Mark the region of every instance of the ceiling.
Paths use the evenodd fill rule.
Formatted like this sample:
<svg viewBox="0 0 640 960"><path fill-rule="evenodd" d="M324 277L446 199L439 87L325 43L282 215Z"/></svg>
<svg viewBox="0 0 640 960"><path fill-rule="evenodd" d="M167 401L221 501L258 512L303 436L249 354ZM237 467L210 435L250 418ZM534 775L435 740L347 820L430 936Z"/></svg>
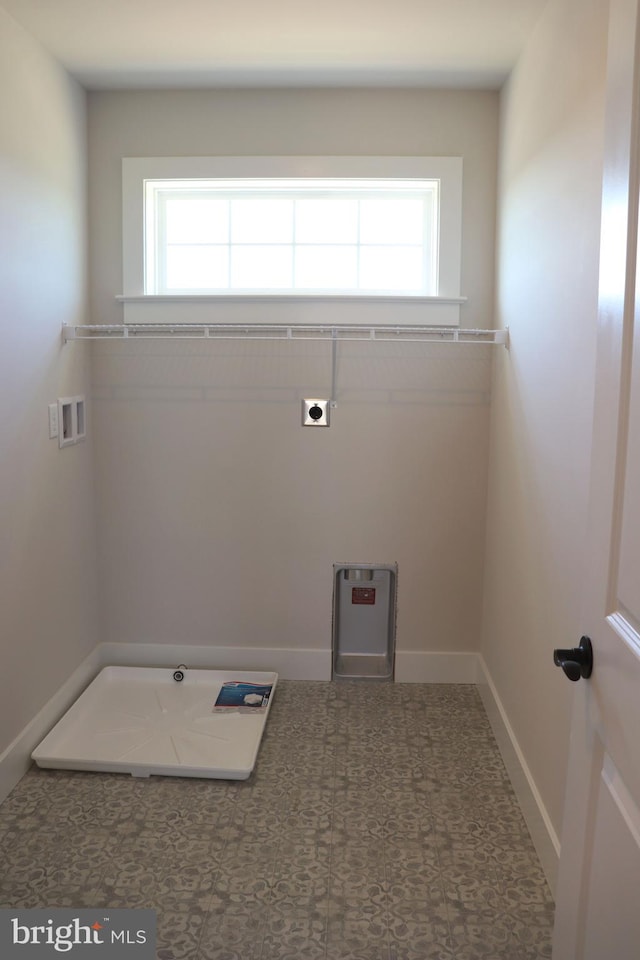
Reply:
<svg viewBox="0 0 640 960"><path fill-rule="evenodd" d="M89 89L234 86L421 86L498 88L507 76L547 0L225 0L0 0L0 4Z"/></svg>

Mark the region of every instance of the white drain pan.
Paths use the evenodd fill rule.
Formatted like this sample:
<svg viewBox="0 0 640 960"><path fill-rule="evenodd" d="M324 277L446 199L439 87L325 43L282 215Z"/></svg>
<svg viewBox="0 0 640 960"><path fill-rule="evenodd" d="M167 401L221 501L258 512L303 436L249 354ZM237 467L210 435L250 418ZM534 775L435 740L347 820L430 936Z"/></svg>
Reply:
<svg viewBox="0 0 640 960"><path fill-rule="evenodd" d="M184 679L177 683L170 668L106 667L95 679L33 752L32 757L39 766L47 768L128 773L136 777L155 775L246 780L253 770L277 682L277 674L261 672L198 670L184 670ZM215 705L225 684L225 692L235 682L267 687L268 700L264 706L221 707ZM256 696L250 696L248 703L256 703Z"/></svg>

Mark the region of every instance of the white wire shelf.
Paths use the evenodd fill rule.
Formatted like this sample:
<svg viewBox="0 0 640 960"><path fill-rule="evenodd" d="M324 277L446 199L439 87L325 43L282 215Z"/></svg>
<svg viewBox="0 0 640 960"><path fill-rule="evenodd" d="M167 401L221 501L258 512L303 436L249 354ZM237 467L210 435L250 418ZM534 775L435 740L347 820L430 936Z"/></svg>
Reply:
<svg viewBox="0 0 640 960"><path fill-rule="evenodd" d="M63 325L62 336L64 342L83 340L112 340L135 339L156 340L174 339L235 340L239 339L260 340L290 340L299 339L325 341L370 341L508 344L508 330L464 329L456 327L421 326L410 324L381 325L377 324L338 325L302 324L273 325L269 324L245 324L199 323L187 324L146 323L142 324L88 325Z"/></svg>

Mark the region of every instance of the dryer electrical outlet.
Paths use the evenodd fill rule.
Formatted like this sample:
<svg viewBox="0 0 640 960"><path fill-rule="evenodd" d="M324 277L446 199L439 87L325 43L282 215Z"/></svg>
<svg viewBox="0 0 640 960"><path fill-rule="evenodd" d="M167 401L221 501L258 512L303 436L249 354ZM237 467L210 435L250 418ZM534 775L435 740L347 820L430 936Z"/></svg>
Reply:
<svg viewBox="0 0 640 960"><path fill-rule="evenodd" d="M304 399L302 402L302 426L328 427L330 424L330 401L327 399Z"/></svg>

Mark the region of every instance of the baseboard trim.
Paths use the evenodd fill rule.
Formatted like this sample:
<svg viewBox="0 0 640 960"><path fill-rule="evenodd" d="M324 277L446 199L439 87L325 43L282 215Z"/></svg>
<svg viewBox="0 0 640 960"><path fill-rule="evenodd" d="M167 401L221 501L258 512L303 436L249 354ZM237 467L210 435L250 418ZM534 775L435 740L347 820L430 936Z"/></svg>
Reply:
<svg viewBox="0 0 640 960"><path fill-rule="evenodd" d="M394 678L396 682L437 683L476 683L478 674L478 657L477 653L461 652L448 653L438 652L396 651Z"/></svg>
<svg viewBox="0 0 640 960"><path fill-rule="evenodd" d="M152 644L107 643L99 645L101 665L159 667L174 667L180 664L196 669L251 670L276 672L281 679L327 681L331 679L331 650L274 648L189 646L174 644Z"/></svg>
<svg viewBox="0 0 640 960"><path fill-rule="evenodd" d="M534 780L526 762L483 657L479 656L477 685L505 765L552 893L555 896L560 849L560 844Z"/></svg>
<svg viewBox="0 0 640 960"><path fill-rule="evenodd" d="M0 756L0 804L28 770L31 764L31 754L34 749L74 702L99 671L102 665L98 646L85 659L57 692L42 708Z"/></svg>

